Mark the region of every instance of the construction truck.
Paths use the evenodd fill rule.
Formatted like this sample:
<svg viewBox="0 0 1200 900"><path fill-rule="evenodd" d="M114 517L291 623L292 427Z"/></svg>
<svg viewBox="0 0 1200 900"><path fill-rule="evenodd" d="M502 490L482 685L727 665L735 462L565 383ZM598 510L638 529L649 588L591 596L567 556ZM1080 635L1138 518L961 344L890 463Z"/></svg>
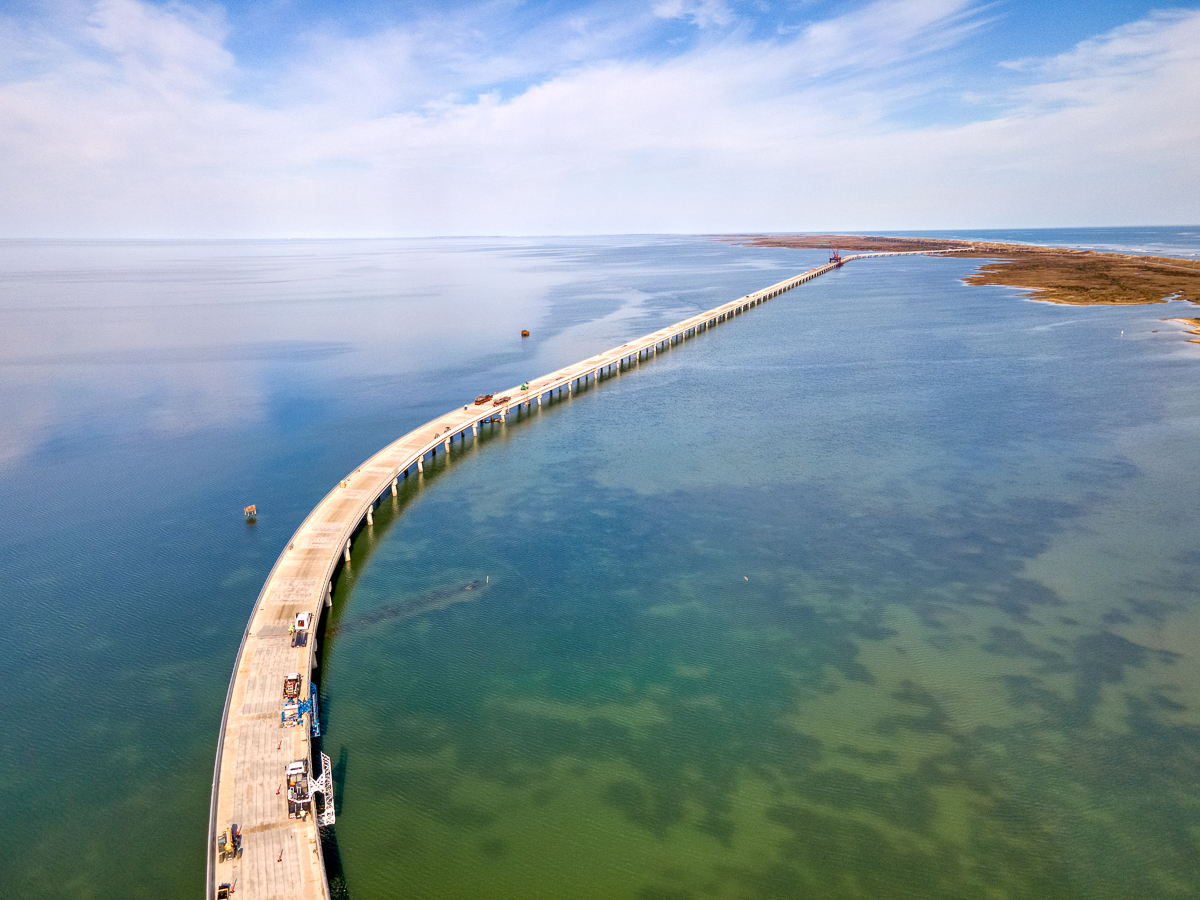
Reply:
<svg viewBox="0 0 1200 900"><path fill-rule="evenodd" d="M327 754L321 753L320 757L322 769L320 776L310 778L307 759L298 759L286 767L288 812L289 818L305 818L310 814L315 812L317 826L327 827L335 824L334 788L331 763ZM321 804L314 809L314 798L321 794Z"/></svg>
<svg viewBox="0 0 1200 900"><path fill-rule="evenodd" d="M311 624L311 613L307 612L301 612L296 615L294 623L290 628L291 634L291 647L304 647L307 645L309 629Z"/></svg>
<svg viewBox="0 0 1200 900"><path fill-rule="evenodd" d="M310 794L308 772L308 759L300 759L289 764L286 769L287 787L288 817L293 819L306 817L310 810Z"/></svg>
<svg viewBox="0 0 1200 900"><path fill-rule="evenodd" d="M295 701L299 699L303 681L302 676L298 673L291 673L286 675L283 690L283 698L287 701Z"/></svg>
<svg viewBox="0 0 1200 900"><path fill-rule="evenodd" d="M218 836L217 845L219 863L231 859L235 859L241 857L241 832L236 822Z"/></svg>

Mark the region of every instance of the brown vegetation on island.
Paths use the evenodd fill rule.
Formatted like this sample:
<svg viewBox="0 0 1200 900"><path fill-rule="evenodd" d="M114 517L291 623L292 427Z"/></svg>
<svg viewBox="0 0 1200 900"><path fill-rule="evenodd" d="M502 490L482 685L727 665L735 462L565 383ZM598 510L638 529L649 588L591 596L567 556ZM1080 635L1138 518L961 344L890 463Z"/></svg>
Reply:
<svg viewBox="0 0 1200 900"><path fill-rule="evenodd" d="M993 259L964 280L971 285L996 284L1026 289L1026 297L1059 303L1083 305L1104 304L1150 304L1178 298L1200 303L1200 261L1006 243L922 238L814 234L810 235L749 235L721 236L725 239L749 246L807 248L834 248L856 252L912 252L953 249L957 257Z"/></svg>

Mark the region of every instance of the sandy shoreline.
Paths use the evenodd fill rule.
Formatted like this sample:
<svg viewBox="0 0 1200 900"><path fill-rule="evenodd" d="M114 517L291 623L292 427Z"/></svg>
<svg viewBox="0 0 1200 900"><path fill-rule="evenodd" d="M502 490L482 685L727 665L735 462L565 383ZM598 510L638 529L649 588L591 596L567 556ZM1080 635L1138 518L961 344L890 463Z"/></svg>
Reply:
<svg viewBox="0 0 1200 900"><path fill-rule="evenodd" d="M1200 335L1200 318L1169 318L1160 320L1166 322L1177 322L1192 326L1184 333L1196 335ZM1188 338L1188 342L1200 344L1200 339L1194 338Z"/></svg>

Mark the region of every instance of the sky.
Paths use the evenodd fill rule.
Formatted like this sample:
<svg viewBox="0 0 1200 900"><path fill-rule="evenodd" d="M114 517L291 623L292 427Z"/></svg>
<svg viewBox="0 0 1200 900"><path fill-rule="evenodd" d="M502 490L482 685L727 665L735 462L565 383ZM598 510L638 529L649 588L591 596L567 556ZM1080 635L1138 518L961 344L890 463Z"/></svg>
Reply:
<svg viewBox="0 0 1200 900"><path fill-rule="evenodd" d="M606 0L492 0L440 3L327 0L0 0L0 238L239 238L845 231L1200 224L1200 2L1171 5L1125 0L1065 4L1040 0Z"/></svg>

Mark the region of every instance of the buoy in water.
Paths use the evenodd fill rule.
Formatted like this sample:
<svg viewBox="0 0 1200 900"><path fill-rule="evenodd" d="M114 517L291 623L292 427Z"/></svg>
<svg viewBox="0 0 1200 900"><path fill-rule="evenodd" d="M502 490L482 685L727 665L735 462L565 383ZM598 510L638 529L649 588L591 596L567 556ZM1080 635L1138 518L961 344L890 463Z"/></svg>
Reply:
<svg viewBox="0 0 1200 900"><path fill-rule="evenodd" d="M521 337L525 338L530 336L530 331L526 329L521 331Z"/></svg>

